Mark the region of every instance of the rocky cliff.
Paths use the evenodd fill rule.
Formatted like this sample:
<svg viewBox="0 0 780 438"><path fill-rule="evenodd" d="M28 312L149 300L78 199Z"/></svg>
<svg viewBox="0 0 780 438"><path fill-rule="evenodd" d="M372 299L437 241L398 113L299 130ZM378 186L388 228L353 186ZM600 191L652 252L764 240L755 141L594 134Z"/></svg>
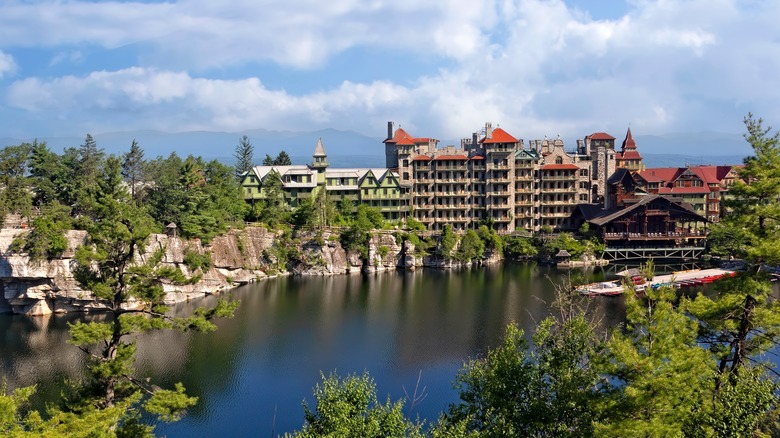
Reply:
<svg viewBox="0 0 780 438"><path fill-rule="evenodd" d="M206 246L197 240L190 241L162 234L154 234L148 239L146 251L138 256L139 263L161 248L165 252L161 263L179 269L186 275L202 274L199 282L191 285L165 285L167 303L181 302L275 275L330 275L357 272L372 273L399 269L413 269L419 267L452 268L463 264L451 260L428 256L415 256L414 246L407 241L400 243L393 234L378 232L371 237L365 259L355 252L347 253L339 242L337 235L328 233L304 233L291 237L259 227L249 227L217 237ZM13 239L26 231L18 229L2 229L0 235L0 311L31 315L80 311L99 311L103 306L89 291L81 289L73 276L75 249L85 242L85 231L71 231L67 232L68 248L60 258L33 262L26 254L13 254L10 249ZM209 255L210 265L193 272L192 263L186 263L188 254ZM497 261L500 257L490 256L486 262Z"/></svg>

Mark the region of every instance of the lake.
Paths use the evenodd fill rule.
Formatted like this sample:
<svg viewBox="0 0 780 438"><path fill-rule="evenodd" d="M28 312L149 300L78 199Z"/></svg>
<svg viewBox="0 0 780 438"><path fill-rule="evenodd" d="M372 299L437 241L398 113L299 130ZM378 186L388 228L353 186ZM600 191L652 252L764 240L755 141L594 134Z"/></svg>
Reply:
<svg viewBox="0 0 780 438"><path fill-rule="evenodd" d="M469 358L484 354L488 348L498 344L507 324L515 320L527 333L550 312L548 304L554 298L555 288L569 272L530 263L509 263L452 271L395 272L365 276L360 274L326 277L284 277L242 286L229 292L242 302L233 319L218 321L219 330L207 334L155 333L142 336L139 342L138 376L149 377L161 387L172 387L174 382L183 381L190 395L199 396L199 402L181 422L158 425L157 434L171 436L274 436L299 429L303 423L302 399L312 400L312 389L320 380L320 374L336 370L340 374L369 372L376 381L380 400L404 398L404 387L411 396L419 375L427 396L410 414L432 421L458 397L452 385L457 372ZM86 318L82 315L35 317L0 315L0 376L6 376L10 388L39 383L39 400L56 397L63 378L78 379L83 366L82 353L67 343L67 322ZM620 323L626 315L622 298L593 298L585 302L605 327ZM589 280L602 280L616 269L589 271L572 271L572 275L584 275ZM184 315L205 301L179 304L175 311Z"/></svg>

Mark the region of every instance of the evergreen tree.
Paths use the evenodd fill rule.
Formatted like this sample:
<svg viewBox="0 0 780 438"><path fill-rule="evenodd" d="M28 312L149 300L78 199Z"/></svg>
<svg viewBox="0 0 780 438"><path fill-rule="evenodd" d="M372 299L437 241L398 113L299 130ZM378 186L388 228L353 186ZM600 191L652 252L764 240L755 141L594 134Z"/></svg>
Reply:
<svg viewBox="0 0 780 438"><path fill-rule="evenodd" d="M16 146L10 146L3 148L0 152L0 226L7 213L17 213L29 218L31 213L33 201L27 176L27 162L33 145L26 143Z"/></svg>
<svg viewBox="0 0 780 438"><path fill-rule="evenodd" d="M273 163L274 165L285 166L292 165L292 163L291 159L287 153L286 151L282 150L277 156L274 160Z"/></svg>
<svg viewBox="0 0 780 438"><path fill-rule="evenodd" d="M700 319L703 338L720 357L719 371L737 373L740 367L752 356L764 351L780 341L780 304L772 296L768 277L762 268L766 265L780 266L780 172L780 146L778 142L778 133L770 134L771 128L764 128L762 119L755 120L750 113L745 119L747 130L745 137L753 148L755 155L745 159L744 166L738 172L740 179L729 189L729 196L724 202L730 213L713 229L714 237L725 236L733 240L731 244L735 256L747 261L747 269L732 280L719 282L720 295L716 298L699 295L690 306L691 311Z"/></svg>
<svg viewBox="0 0 780 438"><path fill-rule="evenodd" d="M141 195L140 186L146 182L146 162L144 159L144 152L135 139L133 139L130 150L122 156L122 175L129 187L131 196L134 200L139 200Z"/></svg>
<svg viewBox="0 0 780 438"><path fill-rule="evenodd" d="M235 170L236 178L240 179L242 175L252 170L253 164L253 147L248 136L244 135L240 139L238 144L235 149L234 156L236 160Z"/></svg>
<svg viewBox="0 0 780 438"><path fill-rule="evenodd" d="M268 154L266 154L264 159L263 160L262 165L265 166L270 166L274 165L274 159Z"/></svg>
<svg viewBox="0 0 780 438"><path fill-rule="evenodd" d="M75 412L88 412L94 409L112 409L117 406L134 406L141 402L141 395L149 396L142 404L146 411L165 421L175 421L184 410L195 403L197 399L186 396L180 383L170 390L158 389L135 377L133 367L136 352L135 335L145 331L175 328L186 330L210 331L216 327L208 320L216 317L231 316L237 302L221 301L212 310L201 309L189 318L169 317L164 301L163 283L176 285L190 282L177 268L159 266L164 250L159 250L139 264L139 255L147 249L147 238L156 228L151 217L142 209L137 207L122 184L119 159L110 156L93 190L96 220L89 224L87 244L77 250L74 274L80 285L106 306L110 317L100 321L78 322L70 326L71 342L87 354L90 362L88 380L69 401L68 408ZM125 427L134 427L147 434L152 428L139 424L133 410L128 409L122 413Z"/></svg>

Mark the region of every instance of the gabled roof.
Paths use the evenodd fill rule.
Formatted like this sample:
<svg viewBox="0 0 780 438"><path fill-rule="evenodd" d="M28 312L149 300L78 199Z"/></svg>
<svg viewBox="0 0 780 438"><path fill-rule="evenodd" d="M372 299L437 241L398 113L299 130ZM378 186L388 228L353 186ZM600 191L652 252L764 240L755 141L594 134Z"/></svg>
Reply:
<svg viewBox="0 0 780 438"><path fill-rule="evenodd" d="M594 133L589 136L591 140L615 140L615 137L612 136L604 132L598 132Z"/></svg>
<svg viewBox="0 0 780 438"><path fill-rule="evenodd" d="M607 179L607 184L617 184L623 181L627 178L630 178L632 182L634 182L633 178L628 170L624 168L617 168L613 174Z"/></svg>
<svg viewBox="0 0 780 438"><path fill-rule="evenodd" d="M666 202L670 210L674 209L676 211L701 222L709 222L708 220L697 213L689 204L682 202L675 202L663 196L657 195L648 195L641 198L635 203L623 207L607 210L588 219L583 209L580 209L587 221L597 226L601 226L636 210L651 202L657 201Z"/></svg>
<svg viewBox="0 0 780 438"><path fill-rule="evenodd" d="M396 142L397 145L408 146L413 146L416 144L415 143L412 139L408 137L403 137L405 138L402 138Z"/></svg>
<svg viewBox="0 0 780 438"><path fill-rule="evenodd" d="M577 170L580 168L579 167L573 164L549 164L541 167L541 170Z"/></svg>
<svg viewBox="0 0 780 438"><path fill-rule="evenodd" d="M515 152L515 159L538 159L539 157L539 153L534 149L522 149Z"/></svg>
<svg viewBox="0 0 780 438"><path fill-rule="evenodd" d="M686 169L682 168L650 168L637 172L637 173L641 178L648 182L660 182L665 183L673 181Z"/></svg>
<svg viewBox="0 0 780 438"><path fill-rule="evenodd" d="M636 149L636 144L632 136L631 130L629 126L625 139L622 144L622 148L625 152L626 149Z"/></svg>
<svg viewBox="0 0 780 438"><path fill-rule="evenodd" d="M707 184L720 184L723 179L727 176L732 167L733 166L698 166L690 168L699 178Z"/></svg>
<svg viewBox="0 0 780 438"><path fill-rule="evenodd" d="M492 132L492 134L490 138L485 137L479 142L485 144L511 143L518 143L520 141L509 134L501 128L495 128Z"/></svg>

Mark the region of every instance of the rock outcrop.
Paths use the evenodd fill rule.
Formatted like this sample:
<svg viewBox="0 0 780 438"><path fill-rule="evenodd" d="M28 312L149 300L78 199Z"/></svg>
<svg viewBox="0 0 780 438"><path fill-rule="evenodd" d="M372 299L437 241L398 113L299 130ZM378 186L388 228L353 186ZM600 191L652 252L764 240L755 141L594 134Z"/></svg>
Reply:
<svg viewBox="0 0 780 438"><path fill-rule="evenodd" d="M248 227L242 230L233 230L216 238L206 246L198 240L187 240L162 234L150 235L145 251L137 256L136 262L141 263L157 251L163 250L162 264L177 268L187 276L200 275L199 282L188 285L165 284L166 302L170 304L189 300L275 275L330 275L350 273L374 273L399 269L411 269L429 267L444 269L463 266L464 263L438 257L415 255L415 247L407 240L399 243L395 235L385 232L376 232L371 236L365 260L358 252L346 252L339 242L338 235L327 232L303 233L293 237L259 227ZM27 230L3 228L0 232L0 312L10 312L29 315L40 315L54 313L99 311L105 306L89 292L81 288L73 275L75 250L85 242L86 233L82 231L67 232L68 248L59 258L39 261L30 260L27 255L14 253L11 249L14 238ZM211 261L205 268L198 268L193 272L193 263L187 259L195 255ZM487 261L495 261L501 259L492 255Z"/></svg>

